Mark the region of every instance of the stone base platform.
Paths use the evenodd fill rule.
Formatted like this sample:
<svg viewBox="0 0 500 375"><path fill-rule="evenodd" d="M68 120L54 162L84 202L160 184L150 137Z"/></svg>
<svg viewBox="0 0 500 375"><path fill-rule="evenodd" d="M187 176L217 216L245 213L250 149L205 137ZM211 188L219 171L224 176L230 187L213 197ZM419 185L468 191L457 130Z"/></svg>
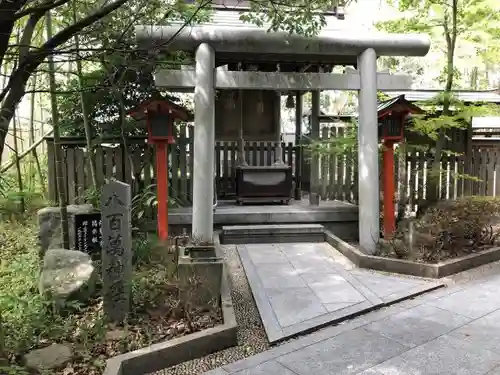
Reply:
<svg viewBox="0 0 500 375"><path fill-rule="evenodd" d="M221 242L225 244L269 243L309 242L324 242L324 227L319 224L282 224L280 225L257 225L235 226L223 226L221 233Z"/></svg>
<svg viewBox="0 0 500 375"><path fill-rule="evenodd" d="M235 201L219 201L214 211L214 228L219 229L224 226L298 224L320 224L345 241L358 241L358 207L352 204L338 201L322 201L317 205L310 205L308 199L303 199L299 201L292 200L288 205L279 204L251 205L238 206ZM169 208L169 231L172 235L185 233L190 233L192 221L192 207L187 207ZM144 229L156 230L156 221L143 222Z"/></svg>

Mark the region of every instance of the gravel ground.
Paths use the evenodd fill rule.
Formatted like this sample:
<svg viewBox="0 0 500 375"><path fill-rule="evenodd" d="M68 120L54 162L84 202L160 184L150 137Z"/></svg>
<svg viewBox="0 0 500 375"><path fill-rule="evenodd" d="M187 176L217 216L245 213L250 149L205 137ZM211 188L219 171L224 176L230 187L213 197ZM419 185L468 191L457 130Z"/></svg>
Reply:
<svg viewBox="0 0 500 375"><path fill-rule="evenodd" d="M214 353L202 358L192 360L154 373L154 375L198 375L217 367L254 355L263 351L267 350L269 346L265 332L247 280L237 252L234 245L223 245L226 260L231 280L233 304L238 325L238 346Z"/></svg>

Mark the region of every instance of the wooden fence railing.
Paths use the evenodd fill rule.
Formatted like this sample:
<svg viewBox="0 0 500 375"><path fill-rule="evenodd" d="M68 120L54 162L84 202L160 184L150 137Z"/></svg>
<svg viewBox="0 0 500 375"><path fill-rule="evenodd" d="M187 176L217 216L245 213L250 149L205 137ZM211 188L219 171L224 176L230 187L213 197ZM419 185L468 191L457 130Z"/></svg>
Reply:
<svg viewBox="0 0 500 375"><path fill-rule="evenodd" d="M442 198L455 198L467 195L500 196L500 148L474 146L469 156L443 156L439 178ZM97 177L100 182L107 178L114 177L132 185L134 193L138 193L155 184L155 164L154 149L147 144L145 137L128 137L125 144L121 138L105 139L95 153ZM358 200L357 175L357 156L349 153L340 157L332 152L320 155L319 169L320 179L319 192L322 200L338 200L351 202L356 204ZM180 128L176 143L168 148L169 169L169 196L184 206L192 204L193 140L193 128ZM395 175L398 197L406 202L412 211L420 201L426 199L426 184L429 179L432 159L424 153L408 152L406 156L406 163L400 160L402 156L397 154ZM63 173L70 203L78 203L88 188L92 186L88 161L85 154L86 139L69 137L62 140L63 152ZM233 196L235 192L235 168L237 160L237 142L216 142L215 151L215 168L216 188L219 199ZM252 165L269 165L274 162L277 146L276 142L245 142L244 149L247 162ZM48 157L49 196L53 201L57 201L57 192L55 179L54 148L52 138L46 138ZM301 179L303 190L308 191L310 176L310 153L307 147L302 148ZM292 166L294 173L298 147L290 143L282 143L283 161ZM345 129L341 127L322 128L321 139L345 137ZM464 174L475 177L463 179Z"/></svg>
<svg viewBox="0 0 500 375"><path fill-rule="evenodd" d="M106 138L102 140L101 147L96 148L95 153L97 180L102 183L105 178L113 177L132 185L135 195L156 183L154 148L148 145L145 137L127 137L125 144L121 138ZM192 201L193 154L194 150L192 129L181 127L175 143L168 148L169 181L169 196L182 205L189 205ZM86 191L92 184L89 163L86 154L86 143L84 138L78 137L66 137L62 139L63 157L63 174L68 196L68 202L72 204L80 202ZM215 149L215 167L216 189L219 198L230 197L235 194L235 170L238 146L236 142L216 142ZM275 161L277 142L245 142L244 147L245 156L248 163L252 165L270 165ZM50 199L57 202L57 190L55 178L55 163L53 138L46 138L46 143L49 162L48 166L49 192ZM295 149L292 143L282 143L282 160L293 168L295 167Z"/></svg>
<svg viewBox="0 0 500 375"><path fill-rule="evenodd" d="M490 145L485 146L473 145L469 155L442 155L438 179L442 199L454 199L459 197L472 195L487 196L500 196L500 145L494 147ZM357 203L358 199L357 155L349 153L339 156L332 153L324 152L320 157L320 195L323 200L329 200L333 199ZM430 178L432 159L432 155L421 152L412 151L405 154L406 163L400 153L396 153L395 162L395 176L397 191L397 197L402 201L406 202L409 210L416 210L418 203L427 198L426 185ZM341 138L345 136L345 129L339 127L335 128L322 128L321 139L336 138ZM308 170L303 179L309 179ZM382 164L379 169L382 174ZM383 189L382 182L379 188Z"/></svg>

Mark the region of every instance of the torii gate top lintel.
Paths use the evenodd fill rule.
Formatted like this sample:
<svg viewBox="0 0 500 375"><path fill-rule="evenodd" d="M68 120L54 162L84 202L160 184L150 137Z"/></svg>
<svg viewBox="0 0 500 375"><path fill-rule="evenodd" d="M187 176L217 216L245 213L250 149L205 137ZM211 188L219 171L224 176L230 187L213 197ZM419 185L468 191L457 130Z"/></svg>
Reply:
<svg viewBox="0 0 500 375"><path fill-rule="evenodd" d="M190 52L195 50L200 44L207 43L214 49L215 53L225 53L244 54L248 56L265 54L267 58L274 57L273 61L280 61L284 62L299 56L304 59L310 56L312 62L320 57L324 63L337 62L340 56L357 56L369 48L373 48L379 56L425 56L430 48L430 40L427 35L419 34L388 34L376 32L372 33L353 33L344 31L320 33L316 36L310 37L282 32L267 32L267 30L248 27L209 26L198 26L186 27L179 32L180 24L170 26L136 26L135 31L139 44L161 49L165 48Z"/></svg>

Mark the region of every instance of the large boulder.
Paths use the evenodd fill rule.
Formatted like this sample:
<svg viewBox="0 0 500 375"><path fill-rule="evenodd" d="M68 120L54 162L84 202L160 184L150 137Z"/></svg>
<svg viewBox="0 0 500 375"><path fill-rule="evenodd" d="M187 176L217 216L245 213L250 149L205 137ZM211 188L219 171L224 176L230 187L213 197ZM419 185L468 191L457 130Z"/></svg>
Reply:
<svg viewBox="0 0 500 375"><path fill-rule="evenodd" d="M60 207L47 207L38 211L39 234L40 252L40 257L42 259L48 249L58 249L63 248L61 229ZM88 204L82 205L71 205L67 206L69 227L69 241L70 249L74 249L76 236L74 228L74 220L75 214L93 213L95 210L92 205Z"/></svg>
<svg viewBox="0 0 500 375"><path fill-rule="evenodd" d="M72 350L69 346L61 344L53 344L44 348L33 350L28 353L24 356L24 360L26 367L36 370L40 372L50 370L59 369L67 363L72 360L73 355Z"/></svg>
<svg viewBox="0 0 500 375"><path fill-rule="evenodd" d="M45 254L39 282L39 289L42 294L47 295L55 301L62 301L70 299L77 299L83 301L87 300L91 296L94 291L95 283L97 275L91 259L89 255L80 251L61 249L49 249Z"/></svg>

